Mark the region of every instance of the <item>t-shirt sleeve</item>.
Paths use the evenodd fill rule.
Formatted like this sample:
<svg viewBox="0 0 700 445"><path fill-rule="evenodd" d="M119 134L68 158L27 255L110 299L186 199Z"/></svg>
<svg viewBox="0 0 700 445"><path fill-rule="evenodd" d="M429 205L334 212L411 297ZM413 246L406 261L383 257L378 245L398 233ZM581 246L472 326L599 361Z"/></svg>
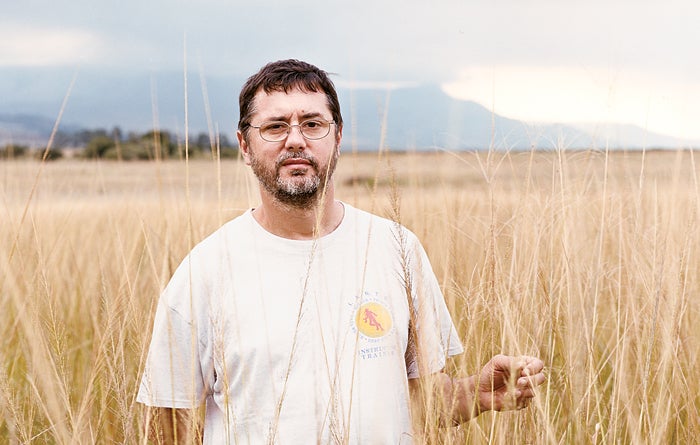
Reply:
<svg viewBox="0 0 700 445"><path fill-rule="evenodd" d="M426 253L421 244L416 239L411 253L409 257L412 281L411 286L413 293L413 304L415 331L407 352L406 361L408 378L416 378L422 375L438 372L444 368L447 357L453 356L463 352L463 347L447 307L445 300Z"/></svg>
<svg viewBox="0 0 700 445"><path fill-rule="evenodd" d="M199 358L199 346L196 322L188 311L182 309L188 305L173 303L189 298L191 287L188 282L189 273L181 265L160 297L154 321L152 337L137 397L138 402L151 406L175 408L197 408L203 399L204 381Z"/></svg>

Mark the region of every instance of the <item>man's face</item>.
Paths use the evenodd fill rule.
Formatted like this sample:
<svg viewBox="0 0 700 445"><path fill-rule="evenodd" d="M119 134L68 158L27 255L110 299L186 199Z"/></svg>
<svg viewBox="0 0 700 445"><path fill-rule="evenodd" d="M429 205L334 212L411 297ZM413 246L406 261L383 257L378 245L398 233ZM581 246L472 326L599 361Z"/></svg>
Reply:
<svg viewBox="0 0 700 445"><path fill-rule="evenodd" d="M246 139L239 131L237 135L245 162L249 165L265 190L281 202L300 207L314 205L318 193L332 177L338 156L342 130L332 124L328 135L322 139L310 140L303 137L298 126L292 127L284 140L277 142L269 142L262 139L257 128L250 128ZM294 89L289 92L273 92L269 94L260 89L256 95L254 101L254 111L250 124L257 126L269 121L281 121L291 125L296 125L308 119L319 118L330 122L332 118L325 94L320 92L306 92L298 89Z"/></svg>

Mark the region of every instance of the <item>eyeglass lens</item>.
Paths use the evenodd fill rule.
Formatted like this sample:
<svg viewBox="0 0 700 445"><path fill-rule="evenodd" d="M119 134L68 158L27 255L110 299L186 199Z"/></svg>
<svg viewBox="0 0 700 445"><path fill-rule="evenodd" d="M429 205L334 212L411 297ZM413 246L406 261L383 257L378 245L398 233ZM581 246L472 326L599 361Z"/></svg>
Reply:
<svg viewBox="0 0 700 445"><path fill-rule="evenodd" d="M275 142L280 141L286 138L293 127L298 126L304 138L313 140L322 138L329 134L330 127L331 123L321 120L312 119L304 121L299 124L291 125L282 121L278 121L263 123L259 128L260 134L262 138L268 141Z"/></svg>

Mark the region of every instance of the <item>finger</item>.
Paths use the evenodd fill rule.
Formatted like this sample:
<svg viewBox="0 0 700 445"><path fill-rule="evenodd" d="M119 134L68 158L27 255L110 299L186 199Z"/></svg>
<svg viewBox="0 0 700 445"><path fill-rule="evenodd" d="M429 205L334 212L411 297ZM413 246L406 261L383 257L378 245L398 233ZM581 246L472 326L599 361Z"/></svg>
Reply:
<svg viewBox="0 0 700 445"><path fill-rule="evenodd" d="M523 399L518 401L516 405L518 410L521 410L529 407L531 400L531 398L527 398L529 399Z"/></svg>
<svg viewBox="0 0 700 445"><path fill-rule="evenodd" d="M527 356L522 356L520 362L524 364L521 369L521 375L525 376L530 375L534 375L541 372L544 368L544 363L539 359L535 357Z"/></svg>
<svg viewBox="0 0 700 445"><path fill-rule="evenodd" d="M503 400L502 409L508 410L519 409L522 402L526 398L523 398L522 391L518 390L510 391L504 396Z"/></svg>
<svg viewBox="0 0 700 445"><path fill-rule="evenodd" d="M527 376L525 377L521 377L517 380L516 385L518 388L535 387L541 385L547 379L544 373L541 372L536 374Z"/></svg>
<svg viewBox="0 0 700 445"><path fill-rule="evenodd" d="M511 365L511 369L517 374L515 375L524 376L533 375L542 370L544 366L541 360L540 360L535 357L527 356L520 356L516 357L512 357Z"/></svg>
<svg viewBox="0 0 700 445"><path fill-rule="evenodd" d="M513 371L520 371L524 367L526 363L521 361L519 358L508 356L501 354L493 356L489 363L493 369L509 373Z"/></svg>
<svg viewBox="0 0 700 445"><path fill-rule="evenodd" d="M537 395L536 394L535 390L531 388L525 388L527 389L518 390L516 393L518 402L519 401L524 400L528 400L533 398Z"/></svg>

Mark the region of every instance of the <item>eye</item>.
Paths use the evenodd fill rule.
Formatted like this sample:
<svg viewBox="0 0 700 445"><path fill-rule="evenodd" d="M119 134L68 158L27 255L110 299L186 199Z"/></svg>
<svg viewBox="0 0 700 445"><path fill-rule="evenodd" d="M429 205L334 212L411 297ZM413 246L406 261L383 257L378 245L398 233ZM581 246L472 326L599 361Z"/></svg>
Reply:
<svg viewBox="0 0 700 445"><path fill-rule="evenodd" d="M286 123L282 122L267 122L269 123L265 123L260 127L264 131L270 131L275 132L282 131L286 131L287 125Z"/></svg>
<svg viewBox="0 0 700 445"><path fill-rule="evenodd" d="M324 123L322 121L316 120L309 120L302 122L302 124L303 128L310 129L317 129L322 128L324 127Z"/></svg>

